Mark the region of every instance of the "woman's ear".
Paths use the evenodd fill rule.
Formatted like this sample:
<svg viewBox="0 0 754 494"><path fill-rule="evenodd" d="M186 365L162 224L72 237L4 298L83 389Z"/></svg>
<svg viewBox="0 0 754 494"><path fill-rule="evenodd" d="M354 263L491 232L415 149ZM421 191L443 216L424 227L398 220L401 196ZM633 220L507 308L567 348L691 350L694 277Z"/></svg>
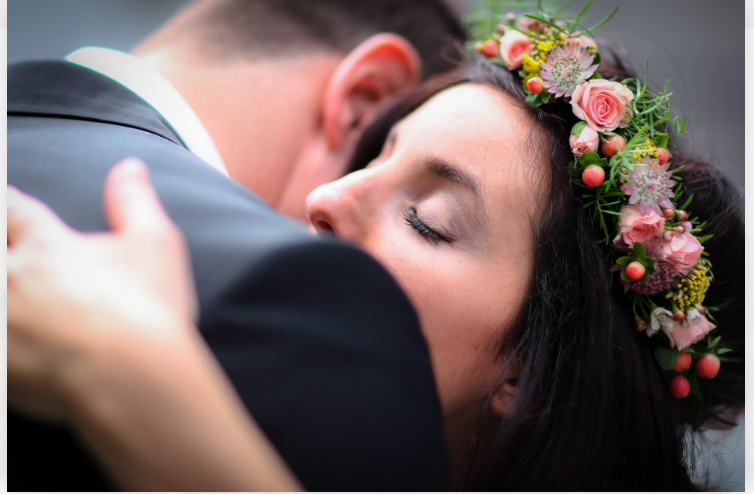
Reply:
<svg viewBox="0 0 754 494"><path fill-rule="evenodd" d="M325 93L323 111L323 125L328 146L333 150L338 150L351 140L355 141L364 129L388 103L394 100L396 96L417 85L421 77L421 61L415 48L405 39L394 34L378 34L368 39L355 48L338 66L329 82Z"/></svg>
<svg viewBox="0 0 754 494"><path fill-rule="evenodd" d="M504 372L490 400L490 407L495 417L503 418L511 415L514 407L518 387L518 383L523 367L521 360L515 357L513 357L509 364L505 366Z"/></svg>

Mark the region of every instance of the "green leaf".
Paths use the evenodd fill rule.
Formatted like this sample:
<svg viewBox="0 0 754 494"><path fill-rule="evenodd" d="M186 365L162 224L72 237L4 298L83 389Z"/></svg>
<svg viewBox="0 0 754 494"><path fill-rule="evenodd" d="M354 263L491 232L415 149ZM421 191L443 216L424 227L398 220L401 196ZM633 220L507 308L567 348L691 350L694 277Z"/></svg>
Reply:
<svg viewBox="0 0 754 494"><path fill-rule="evenodd" d="M597 164L601 159L596 152L586 152L579 158L579 163L586 166L593 164Z"/></svg>
<svg viewBox="0 0 754 494"><path fill-rule="evenodd" d="M540 93L540 99L542 103L543 104L549 103L548 102L549 100L551 95L548 91L544 90Z"/></svg>
<svg viewBox="0 0 754 494"><path fill-rule="evenodd" d="M721 348L717 349L716 353L718 356L726 353L733 352L733 350L729 348Z"/></svg>
<svg viewBox="0 0 754 494"><path fill-rule="evenodd" d="M642 243L635 243L633 247L633 251L632 254L635 259L641 259L645 257L646 257L646 252L645 248Z"/></svg>
<svg viewBox="0 0 754 494"><path fill-rule="evenodd" d="M654 134L657 136L660 136L655 139L655 146L658 148L667 148L668 141L670 136L666 133L658 133L660 132Z"/></svg>
<svg viewBox="0 0 754 494"><path fill-rule="evenodd" d="M588 124L584 121L580 121L577 123L572 127L570 135L580 135L583 130L587 125Z"/></svg>
<svg viewBox="0 0 754 494"><path fill-rule="evenodd" d="M654 259L650 257L646 256L645 257L641 259L641 261L645 266L647 269L647 274L652 274L656 272L656 264Z"/></svg>
<svg viewBox="0 0 754 494"><path fill-rule="evenodd" d="M662 346L657 346L654 351L654 357L658 364L662 369L667 371L672 369L676 363L680 354L678 350L674 348L670 348Z"/></svg>
<svg viewBox="0 0 754 494"><path fill-rule="evenodd" d="M701 237L697 237L697 241L698 240L700 244L703 243L708 240L714 236L714 234L710 234Z"/></svg>
<svg viewBox="0 0 754 494"><path fill-rule="evenodd" d="M689 197L679 209L684 210L688 207L691 202L693 198L694 194L692 193Z"/></svg>
<svg viewBox="0 0 754 494"><path fill-rule="evenodd" d="M618 12L619 8L620 7L616 7L610 14L597 24L587 30L591 33L592 33L598 30L610 21L614 15Z"/></svg>
<svg viewBox="0 0 754 494"><path fill-rule="evenodd" d="M594 57L593 64L599 65L601 62L601 56L599 53L595 53ZM600 77L596 77L599 75L595 73L594 74L593 78L602 78Z"/></svg>
<svg viewBox="0 0 754 494"><path fill-rule="evenodd" d="M627 256L623 256L616 260L616 264L623 266L625 266L634 260L631 257Z"/></svg>
<svg viewBox="0 0 754 494"><path fill-rule="evenodd" d="M718 336L707 345L707 349L711 349L715 347L719 342L721 340L721 336Z"/></svg>
<svg viewBox="0 0 754 494"><path fill-rule="evenodd" d="M551 22L541 17L532 15L526 15L525 17L535 20L550 26L558 30L558 32L562 32L563 30L562 28Z"/></svg>
<svg viewBox="0 0 754 494"><path fill-rule="evenodd" d="M536 106L535 103L535 102L539 97L539 95L537 94L531 94L526 97L526 102L529 104Z"/></svg>
<svg viewBox="0 0 754 494"><path fill-rule="evenodd" d="M574 21L575 24L578 24L583 16L586 12L594 0L588 0L577 16Z"/></svg>
<svg viewBox="0 0 754 494"><path fill-rule="evenodd" d="M621 271L621 275L620 275L622 280L628 283L632 283L635 281L627 277L625 265L624 267Z"/></svg>

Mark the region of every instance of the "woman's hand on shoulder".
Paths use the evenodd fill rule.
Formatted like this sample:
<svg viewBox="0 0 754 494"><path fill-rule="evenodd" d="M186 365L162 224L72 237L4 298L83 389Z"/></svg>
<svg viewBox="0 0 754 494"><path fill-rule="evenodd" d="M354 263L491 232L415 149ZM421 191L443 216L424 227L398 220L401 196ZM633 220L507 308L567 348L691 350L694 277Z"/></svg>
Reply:
<svg viewBox="0 0 754 494"><path fill-rule="evenodd" d="M133 355L179 348L199 338L193 324L197 316L197 306L187 250L182 234L165 212L150 182L147 167L136 159L127 159L115 166L108 176L105 191L105 208L112 231L105 233L81 233L70 228L46 205L12 187L8 188L7 232L8 238L8 391L10 403L29 412L52 419L64 418L74 388L85 386L84 380L94 372L105 372L108 365L123 368Z"/></svg>

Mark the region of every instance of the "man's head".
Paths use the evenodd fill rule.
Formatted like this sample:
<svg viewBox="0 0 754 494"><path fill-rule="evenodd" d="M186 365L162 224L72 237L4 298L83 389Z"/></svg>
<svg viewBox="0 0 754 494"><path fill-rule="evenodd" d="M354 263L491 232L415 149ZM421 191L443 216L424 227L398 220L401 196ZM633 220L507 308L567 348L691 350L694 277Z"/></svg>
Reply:
<svg viewBox="0 0 754 494"><path fill-rule="evenodd" d="M199 0L191 5L133 51L154 66L183 94L209 131L232 176L286 215L304 218L304 199L311 189L342 176L362 130L395 98L424 78L446 71L454 66L454 46L465 39L457 19L441 0Z"/></svg>

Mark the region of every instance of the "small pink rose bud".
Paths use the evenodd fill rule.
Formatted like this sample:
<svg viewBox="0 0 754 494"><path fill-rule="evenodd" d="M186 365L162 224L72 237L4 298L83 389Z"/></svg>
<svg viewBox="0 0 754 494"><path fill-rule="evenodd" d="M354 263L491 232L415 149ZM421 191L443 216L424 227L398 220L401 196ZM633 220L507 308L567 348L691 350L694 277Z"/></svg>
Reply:
<svg viewBox="0 0 754 494"><path fill-rule="evenodd" d="M596 188L603 184L605 179L605 172L603 168L597 165L588 165L582 173L582 180L584 184L591 188Z"/></svg>
<svg viewBox="0 0 754 494"><path fill-rule="evenodd" d="M664 218L668 220L674 217L675 215L675 210L670 208L665 208L667 209L663 209L663 214Z"/></svg>
<svg viewBox="0 0 754 494"><path fill-rule="evenodd" d="M569 143L573 153L577 156L581 156L587 152L596 152L599 145L599 134L593 129L585 125L580 127L578 124L572 129L572 132L569 138Z"/></svg>
<svg viewBox="0 0 754 494"><path fill-rule="evenodd" d="M693 228L693 226L691 222L687 221L684 224L684 226L685 230L690 232Z"/></svg>
<svg viewBox="0 0 754 494"><path fill-rule="evenodd" d="M496 57L499 53L499 45L497 41L491 39L484 42L484 43L481 49L481 53L488 58L492 58Z"/></svg>
<svg viewBox="0 0 754 494"><path fill-rule="evenodd" d="M688 218L688 213L684 211L680 210L677 210L676 213L676 219L679 221L686 221Z"/></svg>
<svg viewBox="0 0 754 494"><path fill-rule="evenodd" d="M527 81L527 88L531 93L536 94L540 94L543 89L543 81L540 77L536 76Z"/></svg>
<svg viewBox="0 0 754 494"><path fill-rule="evenodd" d="M667 150L663 148L658 148L657 151L659 155L659 165L663 165L669 161L669 155Z"/></svg>
<svg viewBox="0 0 754 494"><path fill-rule="evenodd" d="M685 232L685 228L682 226L678 226L674 228L673 227L673 231L679 235L684 233Z"/></svg>
<svg viewBox="0 0 754 494"><path fill-rule="evenodd" d="M662 239L667 242L669 242L671 239L672 241L672 233L669 231L664 231L662 235Z"/></svg>
<svg viewBox="0 0 754 494"><path fill-rule="evenodd" d="M509 12L506 14L506 18L510 20L512 20L516 18L516 17L515 13L511 12Z"/></svg>
<svg viewBox="0 0 754 494"><path fill-rule="evenodd" d="M625 139L618 135L613 135L606 138L607 142L602 142L601 149L604 155L608 158L613 157L619 150L621 151L625 149L626 143Z"/></svg>

